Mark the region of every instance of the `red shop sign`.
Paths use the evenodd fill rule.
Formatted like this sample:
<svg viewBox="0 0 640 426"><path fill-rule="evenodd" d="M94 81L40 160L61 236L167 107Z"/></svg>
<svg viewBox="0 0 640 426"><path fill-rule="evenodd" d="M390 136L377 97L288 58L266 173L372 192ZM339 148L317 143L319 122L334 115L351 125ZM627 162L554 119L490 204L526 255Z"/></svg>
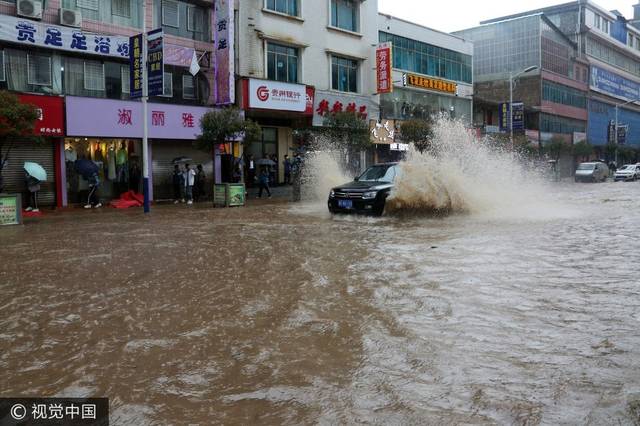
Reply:
<svg viewBox="0 0 640 426"><path fill-rule="evenodd" d="M39 115L34 127L34 133L38 135L47 136L64 136L65 134L63 110L64 112L63 98L61 97L32 95L18 95L19 98L22 103L31 104L37 108Z"/></svg>

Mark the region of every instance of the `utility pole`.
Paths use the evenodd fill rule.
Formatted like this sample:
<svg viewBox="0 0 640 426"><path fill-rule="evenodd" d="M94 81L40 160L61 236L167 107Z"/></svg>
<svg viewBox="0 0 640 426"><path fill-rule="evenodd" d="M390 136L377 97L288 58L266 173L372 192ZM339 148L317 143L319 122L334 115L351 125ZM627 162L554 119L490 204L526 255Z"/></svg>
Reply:
<svg viewBox="0 0 640 426"><path fill-rule="evenodd" d="M148 47L146 21L147 0L142 0L142 55L143 59L142 76L142 89L143 123L142 159L143 165L143 191L144 201L143 206L145 214L150 212L149 187L149 168L150 166L148 148L148 62Z"/></svg>

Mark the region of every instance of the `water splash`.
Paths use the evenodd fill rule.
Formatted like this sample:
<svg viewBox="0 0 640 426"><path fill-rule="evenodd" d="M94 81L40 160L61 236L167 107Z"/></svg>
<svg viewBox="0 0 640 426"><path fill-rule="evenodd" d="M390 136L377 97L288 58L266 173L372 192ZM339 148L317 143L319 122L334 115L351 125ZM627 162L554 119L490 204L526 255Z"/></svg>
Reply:
<svg viewBox="0 0 640 426"><path fill-rule="evenodd" d="M393 215L401 214L424 215L463 213L494 219L545 219L568 216L568 211L551 198L549 188L542 172L533 163L506 149L501 148L489 138L477 139L461 121L440 117L434 121L431 149L422 153L412 147L400 165L400 174L388 199L385 213ZM351 180L353 176L346 172L344 153L325 140L318 145L324 148L309 154L305 166L305 199L323 207L330 189Z"/></svg>

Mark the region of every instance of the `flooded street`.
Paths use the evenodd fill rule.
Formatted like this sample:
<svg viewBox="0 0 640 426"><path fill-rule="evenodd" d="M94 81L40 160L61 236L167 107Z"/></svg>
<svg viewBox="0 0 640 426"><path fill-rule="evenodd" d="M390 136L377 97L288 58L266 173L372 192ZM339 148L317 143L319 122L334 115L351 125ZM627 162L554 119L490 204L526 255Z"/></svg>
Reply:
<svg viewBox="0 0 640 426"><path fill-rule="evenodd" d="M534 210L503 215L459 214L443 218L396 216L379 218L331 217L318 205L265 204L230 210L173 206L156 208L148 218L139 211L108 210L59 214L18 227L0 229L0 396L109 396L112 425L174 424L640 424L640 183L608 183L602 184L558 184L549 191L553 202Z"/></svg>

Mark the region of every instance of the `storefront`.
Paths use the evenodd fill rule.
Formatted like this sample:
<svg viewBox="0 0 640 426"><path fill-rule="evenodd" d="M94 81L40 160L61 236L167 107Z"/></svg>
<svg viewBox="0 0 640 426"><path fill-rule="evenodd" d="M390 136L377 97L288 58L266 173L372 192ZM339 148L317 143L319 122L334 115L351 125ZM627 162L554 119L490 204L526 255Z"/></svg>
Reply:
<svg viewBox="0 0 640 426"><path fill-rule="evenodd" d="M34 127L34 133L40 137L39 141L27 138L15 141L8 157L8 161L3 171L5 192L12 193L25 193L27 189L25 181L25 172L23 167L25 162L34 162L40 164L47 173L47 181L41 183L41 189L38 195L38 203L42 206L62 205L59 195L61 190L60 183L58 179L60 164L56 162L56 153L62 150L62 137L65 131L63 116L64 109L62 97L31 95L18 95L21 102L34 105L38 111L39 115ZM23 204L30 198L23 196Z"/></svg>
<svg viewBox="0 0 640 426"><path fill-rule="evenodd" d="M62 177L65 187L66 203L82 203L88 186L86 181L75 173L73 163L76 159L87 158L97 163L100 169L100 177L103 184L100 189L100 198L105 200L118 197L121 193L131 189L141 193L142 187L142 141L143 131L142 106L141 102L74 97L66 97L67 136L63 153L65 172ZM212 179L212 154L195 149L193 142L200 133L200 119L210 109L202 107L148 103L148 116L149 154L150 199L162 199L171 197L171 178L174 158L183 157L194 167L202 164L208 179Z"/></svg>
<svg viewBox="0 0 640 426"><path fill-rule="evenodd" d="M247 117L257 122L263 129L261 140L243 147L245 156L252 155L254 160L266 158L277 158L276 181L281 184L284 180L284 156L288 155L290 159L297 148L293 136L293 129L309 127L312 120L315 89L309 86L256 79L243 79L241 83L242 105Z"/></svg>

